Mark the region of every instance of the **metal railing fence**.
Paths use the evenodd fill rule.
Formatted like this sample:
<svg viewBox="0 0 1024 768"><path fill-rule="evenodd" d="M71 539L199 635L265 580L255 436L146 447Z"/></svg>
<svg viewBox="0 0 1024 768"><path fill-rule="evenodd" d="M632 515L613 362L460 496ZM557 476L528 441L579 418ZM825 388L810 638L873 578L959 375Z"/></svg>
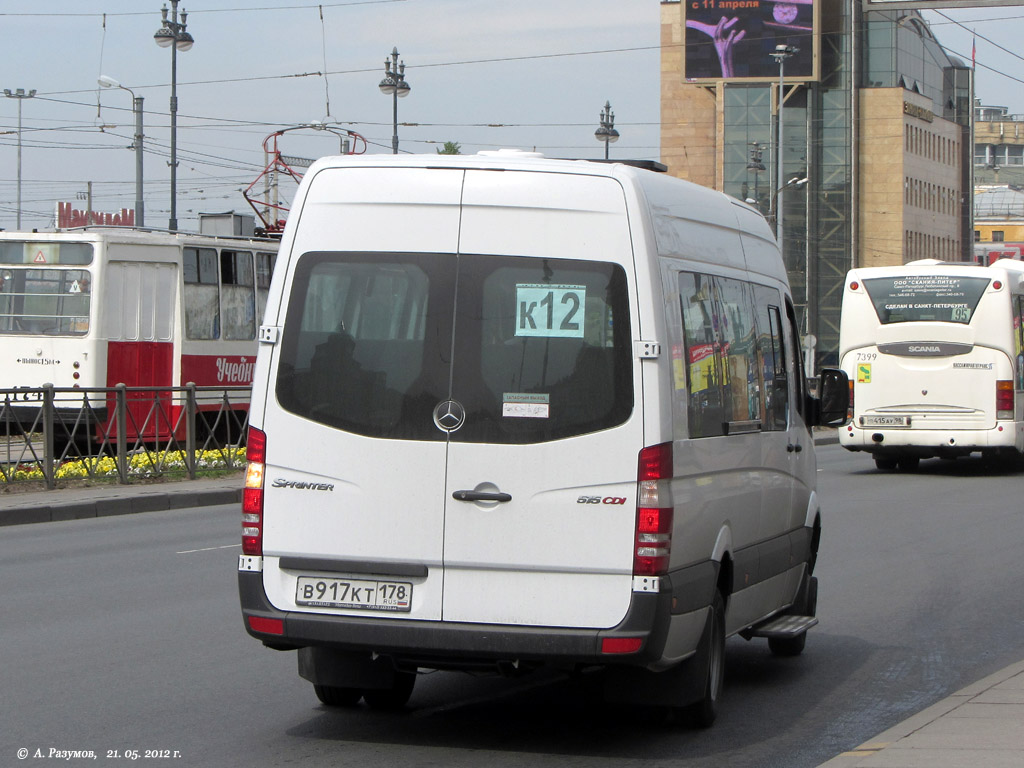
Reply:
<svg viewBox="0 0 1024 768"><path fill-rule="evenodd" d="M33 482L54 490L62 482L80 478L113 480L125 484L152 477L184 476L194 480L197 476L243 468L250 390L249 386L203 387L191 384L181 387L159 387L65 388L48 385L38 388L0 389L0 489L6 484Z"/></svg>

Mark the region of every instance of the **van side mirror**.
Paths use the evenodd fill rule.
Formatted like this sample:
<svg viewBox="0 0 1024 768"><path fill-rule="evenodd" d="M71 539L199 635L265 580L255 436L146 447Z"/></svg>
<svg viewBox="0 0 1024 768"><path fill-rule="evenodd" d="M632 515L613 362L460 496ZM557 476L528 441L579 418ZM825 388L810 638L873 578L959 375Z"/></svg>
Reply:
<svg viewBox="0 0 1024 768"><path fill-rule="evenodd" d="M821 369L817 382L817 396L814 409L816 418L812 420L814 426L840 426L846 421L849 402L849 382L847 374L842 369L828 368Z"/></svg>

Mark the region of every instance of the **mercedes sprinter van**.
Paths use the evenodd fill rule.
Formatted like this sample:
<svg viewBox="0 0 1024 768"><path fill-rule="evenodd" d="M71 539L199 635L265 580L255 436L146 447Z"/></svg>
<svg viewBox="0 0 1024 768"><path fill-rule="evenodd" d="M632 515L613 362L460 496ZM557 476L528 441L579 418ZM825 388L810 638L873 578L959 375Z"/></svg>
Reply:
<svg viewBox="0 0 1024 768"><path fill-rule="evenodd" d="M601 665L610 698L682 709L709 726L722 687L725 638L766 636L773 652L799 654L814 619L817 585L813 574L821 527L811 426L845 419L848 387L842 371L825 370L814 398L804 380L795 314L785 271L773 234L758 211L725 195L631 164L554 160L531 153L502 151L471 156L370 156L320 159L301 182L282 241L260 337L250 417L239 586L246 631L273 649L298 650L298 669L325 705L404 706L419 672L442 669L519 673L545 666L571 670Z"/></svg>

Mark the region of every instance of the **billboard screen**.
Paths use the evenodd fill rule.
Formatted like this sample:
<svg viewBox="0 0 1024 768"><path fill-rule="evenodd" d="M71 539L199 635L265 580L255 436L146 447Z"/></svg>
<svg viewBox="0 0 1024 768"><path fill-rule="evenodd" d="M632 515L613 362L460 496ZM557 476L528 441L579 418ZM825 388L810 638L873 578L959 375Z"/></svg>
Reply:
<svg viewBox="0 0 1024 768"><path fill-rule="evenodd" d="M778 45L794 46L800 51L785 61L784 72L787 81L817 80L817 20L819 0L683 0L684 50L683 77L686 82L717 80L769 80L778 78L779 65L770 55Z"/></svg>
<svg viewBox="0 0 1024 768"><path fill-rule="evenodd" d="M896 10L907 9L933 9L937 10L946 9L967 8L997 6L1003 6L1024 5L1024 0L866 0L866 10L873 10L892 9Z"/></svg>

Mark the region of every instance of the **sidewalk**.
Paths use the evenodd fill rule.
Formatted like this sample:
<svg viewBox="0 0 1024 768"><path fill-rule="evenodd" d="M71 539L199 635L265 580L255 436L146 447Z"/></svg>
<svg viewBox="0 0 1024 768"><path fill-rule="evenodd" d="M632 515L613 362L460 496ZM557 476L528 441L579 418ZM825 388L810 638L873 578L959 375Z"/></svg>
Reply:
<svg viewBox="0 0 1024 768"><path fill-rule="evenodd" d="M197 506L240 503L244 473L237 472L220 478L174 481L159 483L112 484L102 486L41 491L0 493L0 526L15 525L129 514Z"/></svg>
<svg viewBox="0 0 1024 768"><path fill-rule="evenodd" d="M1020 662L967 687L879 735L872 740L823 764L821 768L1019 768L1024 762L1024 663Z"/></svg>

